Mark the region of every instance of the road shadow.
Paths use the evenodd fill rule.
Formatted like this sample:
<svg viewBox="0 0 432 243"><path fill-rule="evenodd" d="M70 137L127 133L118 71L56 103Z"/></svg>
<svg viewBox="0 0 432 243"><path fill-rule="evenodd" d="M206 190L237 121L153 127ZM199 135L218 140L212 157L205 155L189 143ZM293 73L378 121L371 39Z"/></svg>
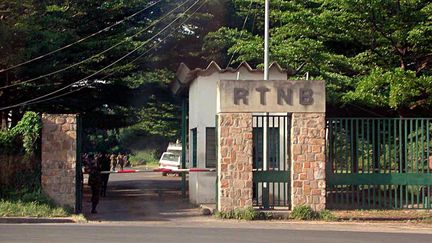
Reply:
<svg viewBox="0 0 432 243"><path fill-rule="evenodd" d="M162 176L161 173L138 173L134 174L111 174L108 186L106 197L101 197L97 210L98 214L91 214L91 204L90 200L91 196L90 188L84 184L83 199L83 212L90 221L165 221L184 220L188 218L202 217L199 208L196 207L189 203L188 197L183 198L181 194L181 178L176 176Z"/></svg>

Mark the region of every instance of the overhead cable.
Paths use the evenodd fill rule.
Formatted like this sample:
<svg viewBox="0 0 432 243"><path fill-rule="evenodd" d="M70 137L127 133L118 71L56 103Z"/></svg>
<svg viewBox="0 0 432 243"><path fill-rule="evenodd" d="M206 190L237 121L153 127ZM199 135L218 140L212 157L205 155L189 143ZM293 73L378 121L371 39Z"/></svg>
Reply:
<svg viewBox="0 0 432 243"><path fill-rule="evenodd" d="M0 108L0 111L10 109L16 107L22 106L35 101L48 97L52 95L60 92L70 87L86 80L92 77L113 66L127 57L134 53L162 33L167 29L191 9L201 0L198 0L195 2L187 9L167 25L161 30L157 33L134 49L123 56L112 63L97 71L92 74L85 77L77 81L67 85L61 88L49 93L29 100L13 105L12 105L5 107Z"/></svg>

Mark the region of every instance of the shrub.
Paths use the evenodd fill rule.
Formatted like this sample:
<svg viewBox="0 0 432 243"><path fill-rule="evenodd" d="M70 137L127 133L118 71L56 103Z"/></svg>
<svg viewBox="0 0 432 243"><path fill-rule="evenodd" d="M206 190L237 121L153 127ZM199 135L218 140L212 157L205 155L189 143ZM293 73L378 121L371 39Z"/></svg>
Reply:
<svg viewBox="0 0 432 243"><path fill-rule="evenodd" d="M298 205L300 206L296 206L292 211L290 215L291 217L292 218L298 220L310 220L319 219L319 214L313 210L310 206L304 205Z"/></svg>

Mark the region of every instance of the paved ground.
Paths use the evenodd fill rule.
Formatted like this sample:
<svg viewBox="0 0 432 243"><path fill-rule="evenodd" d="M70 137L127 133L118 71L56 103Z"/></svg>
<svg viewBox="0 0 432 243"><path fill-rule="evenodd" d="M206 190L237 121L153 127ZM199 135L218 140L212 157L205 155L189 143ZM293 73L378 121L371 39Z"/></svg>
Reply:
<svg viewBox="0 0 432 243"><path fill-rule="evenodd" d="M191 206L188 202L188 198L181 198L181 177L170 175L164 177L159 173L135 173L131 174L111 174L106 197L101 198L100 202L97 209L98 214L90 214L91 207L89 187L84 188L83 212L89 220L94 221L112 222L129 221L158 221L189 220L197 217L201 217L199 208Z"/></svg>
<svg viewBox="0 0 432 243"><path fill-rule="evenodd" d="M172 176L163 177L158 173L140 174L111 174L109 186L106 198L102 198L96 215L89 214L90 208L88 190L84 202L84 210L91 222L84 224L0 224L0 242L150 242L203 242L207 243L214 242L319 242L388 242L392 243L421 242L432 242L432 225L425 225L401 223L361 223L270 221L253 221L219 220L212 217L200 215L200 210L190 205L187 199L180 198L180 178Z"/></svg>
<svg viewBox="0 0 432 243"><path fill-rule="evenodd" d="M273 228L215 227L193 227L149 225L102 225L88 224L86 225L0 225L0 242L111 242L173 242L186 243L235 242L241 243L262 242L325 242L334 243L341 242L345 243L358 242L380 242L399 243L414 242L418 243L423 242L431 242L432 234L406 233L385 233L363 232L348 231L344 232L332 230L305 230L292 229L288 227L281 228L277 227Z"/></svg>

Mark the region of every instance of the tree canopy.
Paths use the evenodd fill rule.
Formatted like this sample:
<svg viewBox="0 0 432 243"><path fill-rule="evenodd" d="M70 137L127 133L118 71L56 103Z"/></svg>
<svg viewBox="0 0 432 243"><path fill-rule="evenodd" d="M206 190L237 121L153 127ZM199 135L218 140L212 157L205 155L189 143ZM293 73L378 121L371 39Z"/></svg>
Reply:
<svg viewBox="0 0 432 243"><path fill-rule="evenodd" d="M218 1L194 0L165 0L157 1L149 0L111 1L97 0L65 1L51 0L45 1L23 0L18 1L0 0L0 71L0 85L0 109L22 103L25 104L0 111L3 129L9 117L14 124L26 110L49 112L62 112L86 114L88 122L106 129L129 126L136 123L151 134L164 134L172 138L178 136L178 119L177 102L169 92L168 84L174 78L173 73L181 61L194 65L202 62L201 43L207 32L217 30L223 23L225 13L219 11L225 3ZM10 70L9 68L51 52L55 53ZM54 93L34 102L26 103L26 101L52 93ZM56 53L57 49L76 42L75 44ZM124 59L124 55L137 49Z"/></svg>
<svg viewBox="0 0 432 243"><path fill-rule="evenodd" d="M330 105L341 106L348 104L392 110L402 116L423 115L430 113L432 98L432 75L431 71L432 59L432 2L425 0L403 1L381 0L374 1L352 0L291 0L271 0L270 39L270 59L283 65L301 69L298 75L308 72L315 79L325 79L327 86L327 100ZM223 27L207 36L204 47L210 54L223 52L234 56L234 62L246 61L262 66L263 54L263 40L262 35L264 0L255 0L247 1L233 0L237 15L244 18L249 17L244 29L241 25L229 27ZM219 58L222 62L227 59Z"/></svg>

